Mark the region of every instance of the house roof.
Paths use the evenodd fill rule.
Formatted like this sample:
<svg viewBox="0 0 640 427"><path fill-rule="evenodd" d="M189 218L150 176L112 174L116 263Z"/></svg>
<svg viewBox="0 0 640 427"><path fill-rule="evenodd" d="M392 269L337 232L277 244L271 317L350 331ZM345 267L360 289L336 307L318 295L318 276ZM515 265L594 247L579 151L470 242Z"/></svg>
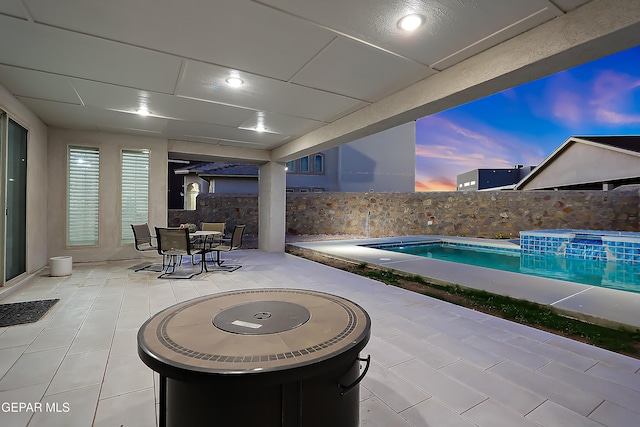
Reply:
<svg viewBox="0 0 640 427"><path fill-rule="evenodd" d="M527 175L519 182L514 187L515 190L520 190L535 178L541 174L574 144L582 144L596 146L608 150L620 152L634 156L640 156L640 136L633 135L631 136L614 135L610 136L571 136L557 148L534 169L531 173Z"/></svg>
<svg viewBox="0 0 640 427"><path fill-rule="evenodd" d="M219 162L212 162L210 163L199 163L182 168L175 171L176 174L185 174L194 173L201 177L258 177L258 166L256 165Z"/></svg>
<svg viewBox="0 0 640 427"><path fill-rule="evenodd" d="M575 136L569 139L577 139L589 141L622 149L636 152L640 152L640 136Z"/></svg>

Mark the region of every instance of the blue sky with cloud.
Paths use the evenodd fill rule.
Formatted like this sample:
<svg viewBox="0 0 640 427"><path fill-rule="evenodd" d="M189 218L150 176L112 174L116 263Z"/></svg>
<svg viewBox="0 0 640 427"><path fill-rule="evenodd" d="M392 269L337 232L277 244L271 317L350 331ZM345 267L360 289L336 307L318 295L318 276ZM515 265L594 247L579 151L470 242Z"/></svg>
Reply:
<svg viewBox="0 0 640 427"><path fill-rule="evenodd" d="M537 165L571 135L640 135L640 46L490 96L419 120L416 124L416 191L432 191L455 190L456 175L477 168L506 168L516 164Z"/></svg>

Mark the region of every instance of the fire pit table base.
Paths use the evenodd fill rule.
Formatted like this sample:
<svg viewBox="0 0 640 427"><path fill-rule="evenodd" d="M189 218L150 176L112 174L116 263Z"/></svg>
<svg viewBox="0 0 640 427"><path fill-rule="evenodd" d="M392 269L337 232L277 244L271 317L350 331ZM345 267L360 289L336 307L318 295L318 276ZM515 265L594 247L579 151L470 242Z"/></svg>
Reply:
<svg viewBox="0 0 640 427"><path fill-rule="evenodd" d="M214 383L196 384L166 378L166 426L229 426L336 427L357 427L359 423L359 390L353 390L342 397L337 384L344 381L350 384L356 381L360 375L359 363L355 362L349 367L344 367L315 378L301 379L300 381L268 386L244 386L222 385Z"/></svg>

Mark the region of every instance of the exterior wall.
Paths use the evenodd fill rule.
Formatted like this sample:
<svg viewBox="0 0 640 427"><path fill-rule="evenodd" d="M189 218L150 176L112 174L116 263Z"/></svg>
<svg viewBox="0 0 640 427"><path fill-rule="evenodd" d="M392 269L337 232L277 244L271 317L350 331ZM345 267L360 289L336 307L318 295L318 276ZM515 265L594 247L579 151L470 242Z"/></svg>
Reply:
<svg viewBox="0 0 640 427"><path fill-rule="evenodd" d="M184 196L183 199L183 209L191 210L195 209L195 200L198 194L205 193L209 193L209 183L203 179L200 178L196 175L186 175L183 181L182 192ZM195 193L195 189L199 190ZM193 206L190 205L193 203Z"/></svg>
<svg viewBox="0 0 640 427"><path fill-rule="evenodd" d="M368 191L372 190L380 192L386 191L405 192L415 191L415 120L376 134L353 141L340 147L339 191L349 192Z"/></svg>
<svg viewBox="0 0 640 427"><path fill-rule="evenodd" d="M49 191L49 200L48 207L45 211L48 219L48 251L51 256L72 256L74 262L82 262L136 258L141 255L135 251L132 243L122 244L120 237L120 210L121 204L120 173L121 149L146 149L150 150L149 181L149 226L166 226L168 157L166 140L96 132L69 131L58 129L49 129L48 175ZM95 246L66 247L66 216L67 148L70 144L75 145L100 147L100 195L99 218L99 244Z"/></svg>
<svg viewBox="0 0 640 427"><path fill-rule="evenodd" d="M516 184L533 170L536 166L525 166L527 167L515 168L477 169L457 175L456 182L458 191L482 190L502 187ZM472 185L469 183L475 183Z"/></svg>
<svg viewBox="0 0 640 427"><path fill-rule="evenodd" d="M583 143L573 143L568 148L549 164L542 169L520 189L524 190L547 189L590 183L601 183L623 179L639 177L640 173L640 156L628 154Z"/></svg>
<svg viewBox="0 0 640 427"><path fill-rule="evenodd" d="M479 171L478 182L478 190L515 184L520 181L520 176L517 169L483 169Z"/></svg>
<svg viewBox="0 0 640 427"><path fill-rule="evenodd" d="M26 248L27 252L26 261L26 273L32 273L47 265L48 261L47 247L42 243L47 235L47 220L49 213L47 208L48 194L47 167L48 169L47 129L46 125L26 107L0 85L0 109L8 113L9 117L28 130L27 155L27 216L26 220L27 236ZM3 240L2 249L6 245Z"/></svg>
<svg viewBox="0 0 640 427"><path fill-rule="evenodd" d="M240 193L258 193L259 189L257 176L252 178L216 178L213 182L212 189L208 192L215 193L231 193L235 194Z"/></svg>
<svg viewBox="0 0 640 427"><path fill-rule="evenodd" d="M477 169L475 170L469 171L458 175L456 181L456 187L458 191L463 191L478 190L479 170ZM465 183L468 183L468 185L464 186ZM471 183L475 183L472 186Z"/></svg>
<svg viewBox="0 0 640 427"><path fill-rule="evenodd" d="M295 188L297 192L301 188L307 188L310 192L312 188L323 188L325 192L339 191L338 172L340 161L340 152L337 147L321 152L324 156L324 173L320 174L310 173L287 173L286 180L286 184L287 188ZM310 161L310 166L313 167L313 165ZM311 160L314 158L312 154Z"/></svg>
<svg viewBox="0 0 640 427"><path fill-rule="evenodd" d="M338 234L366 236L377 237L428 234L496 238L518 238L520 231L528 230L566 228L629 231L639 231L640 187L631 185L627 189L608 192L596 191L542 191L532 192L512 191L490 192L372 193L287 193L286 233L295 235ZM252 195L199 195L197 212L170 211L170 226L185 222L226 221L228 225L247 223L247 234L257 234L258 212L257 196Z"/></svg>

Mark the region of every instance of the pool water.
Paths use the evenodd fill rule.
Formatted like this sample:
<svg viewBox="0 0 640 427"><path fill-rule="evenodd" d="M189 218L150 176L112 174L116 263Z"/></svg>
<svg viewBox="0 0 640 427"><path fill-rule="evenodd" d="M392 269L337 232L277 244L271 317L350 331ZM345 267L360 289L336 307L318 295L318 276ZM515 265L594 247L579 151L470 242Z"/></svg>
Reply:
<svg viewBox="0 0 640 427"><path fill-rule="evenodd" d="M584 284L640 293L640 265L601 261L585 260L543 255L526 254L515 251L488 250L484 247L480 249L475 249L471 246L457 246L445 243L427 243L429 244L393 245L378 246L379 249L453 262L536 276L562 280Z"/></svg>

